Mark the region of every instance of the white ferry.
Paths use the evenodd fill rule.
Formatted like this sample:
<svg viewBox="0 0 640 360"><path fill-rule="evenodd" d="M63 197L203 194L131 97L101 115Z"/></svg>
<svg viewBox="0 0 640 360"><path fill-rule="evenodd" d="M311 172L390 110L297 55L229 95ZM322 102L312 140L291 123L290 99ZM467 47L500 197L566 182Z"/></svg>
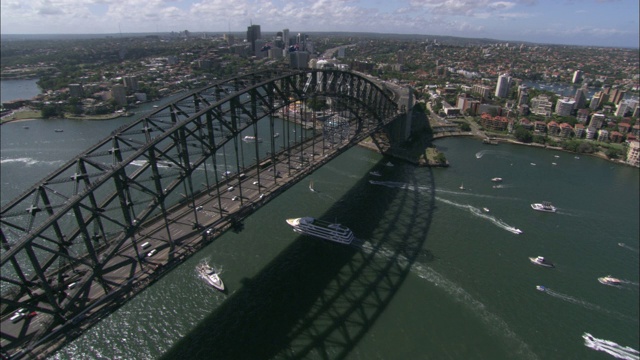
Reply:
<svg viewBox="0 0 640 360"><path fill-rule="evenodd" d="M285 221L291 226L295 232L306 235L308 235L344 244L349 244L355 239L353 232L347 227L337 223L332 223L310 217L303 217L299 218L290 218Z"/></svg>
<svg viewBox="0 0 640 360"><path fill-rule="evenodd" d="M555 213L557 210L550 202L544 201L541 203L535 203L531 204L532 209L539 211L547 212L551 212Z"/></svg>
<svg viewBox="0 0 640 360"><path fill-rule="evenodd" d="M209 264L204 263L197 265L197 269L199 276L205 280L208 284L221 291L225 290L224 284L222 280L219 276L215 269L213 269Z"/></svg>

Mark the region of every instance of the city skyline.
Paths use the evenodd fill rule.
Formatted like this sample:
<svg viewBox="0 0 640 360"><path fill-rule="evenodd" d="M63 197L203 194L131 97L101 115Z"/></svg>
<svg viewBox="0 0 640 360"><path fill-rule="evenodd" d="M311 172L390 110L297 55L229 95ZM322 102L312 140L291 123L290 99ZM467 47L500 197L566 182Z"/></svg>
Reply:
<svg viewBox="0 0 640 360"><path fill-rule="evenodd" d="M638 48L639 39L638 20L639 6L637 0L563 0L559 1L535 0L492 1L486 0L402 0L395 2L372 0L266 1L244 0L234 1L231 7L228 2L191 0L165 1L161 0L124 2L112 0L45 0L30 2L15 0L1 0L1 34L85 34L144 33L180 31L201 32L243 32L251 23L261 25L262 32L275 32L287 27L293 32L361 32L450 36L494 39L504 41L523 41L537 43Z"/></svg>

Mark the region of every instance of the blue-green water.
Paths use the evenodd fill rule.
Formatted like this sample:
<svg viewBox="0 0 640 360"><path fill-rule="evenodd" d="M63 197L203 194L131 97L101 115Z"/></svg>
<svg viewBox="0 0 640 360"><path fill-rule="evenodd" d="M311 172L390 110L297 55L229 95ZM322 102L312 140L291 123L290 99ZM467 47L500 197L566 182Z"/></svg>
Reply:
<svg viewBox="0 0 640 360"><path fill-rule="evenodd" d="M449 138L436 143L453 165L446 169L419 168L393 160L394 167L384 165L390 160L364 148L353 148L308 177L314 180L315 192L310 192L306 179L246 219L242 232L228 232L53 356L59 359L121 358L125 359L166 358L241 359L254 358L433 359L607 359L612 355L586 347L583 332L620 344L613 352L626 345L638 350L639 249L639 170L599 159L515 145L488 146L475 139ZM40 121L7 124L0 127L2 200L4 204L72 156L90 146L127 120L122 119L108 122ZM364 243L361 247L345 247L294 234L283 220L305 215L334 219L350 227ZM220 268L228 290L224 295L206 286L195 274L196 263L205 260ZM534 212L529 203L551 200L559 209L557 214ZM547 269L532 265L527 257L545 255L557 268ZM624 281L621 287L601 285L596 278L610 274ZM492 177L503 177L503 188L493 188ZM535 291L536 284L548 286L549 292ZM381 177L368 174L375 169ZM64 126L64 133L52 132Z"/></svg>

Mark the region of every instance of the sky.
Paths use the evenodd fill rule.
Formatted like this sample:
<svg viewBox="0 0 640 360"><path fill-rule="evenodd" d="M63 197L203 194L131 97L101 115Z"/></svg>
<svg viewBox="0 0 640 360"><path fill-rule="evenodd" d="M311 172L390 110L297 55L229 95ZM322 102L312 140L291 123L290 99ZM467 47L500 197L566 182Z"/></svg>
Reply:
<svg viewBox="0 0 640 360"><path fill-rule="evenodd" d="M214 0L0 0L0 34L97 34L177 32L187 30L191 32L245 32L250 24L261 25L261 32L273 32L288 28L292 33L305 32L363 32L452 36L495 39L505 41L524 41L538 43L624 47L639 48L639 0L520 0L502 1L478 0Z"/></svg>

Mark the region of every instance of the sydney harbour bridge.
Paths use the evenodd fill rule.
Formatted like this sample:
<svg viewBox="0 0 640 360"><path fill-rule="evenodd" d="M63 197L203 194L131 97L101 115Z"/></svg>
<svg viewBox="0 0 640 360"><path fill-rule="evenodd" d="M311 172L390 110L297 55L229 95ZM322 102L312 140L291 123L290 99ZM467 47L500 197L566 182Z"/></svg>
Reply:
<svg viewBox="0 0 640 360"><path fill-rule="evenodd" d="M409 135L411 98L406 89L394 90L361 74L334 70L270 70L229 78L188 93L112 132L109 136L49 175L3 207L0 214L1 266L0 278L2 326L1 333L2 356L14 358L47 354L85 330L228 229L242 227L242 219L315 170L364 139L371 138L375 144L401 142Z"/></svg>

